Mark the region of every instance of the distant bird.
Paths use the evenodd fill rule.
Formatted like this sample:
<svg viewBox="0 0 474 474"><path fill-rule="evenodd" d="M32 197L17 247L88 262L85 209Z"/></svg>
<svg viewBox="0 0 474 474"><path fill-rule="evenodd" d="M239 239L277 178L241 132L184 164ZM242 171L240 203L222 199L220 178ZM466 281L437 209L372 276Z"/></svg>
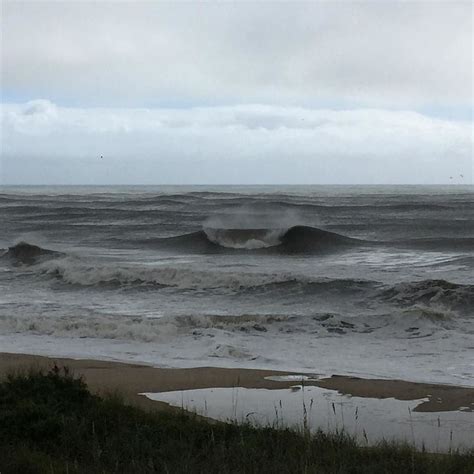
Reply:
<svg viewBox="0 0 474 474"><path fill-rule="evenodd" d="M100 159L103 159L103 155L102 156L101 154Z"/></svg>
<svg viewBox="0 0 474 474"><path fill-rule="evenodd" d="M460 177L463 178L464 178L463 174L460 174Z"/></svg>
<svg viewBox="0 0 474 474"><path fill-rule="evenodd" d="M449 179L451 179L452 181L453 177L451 175Z"/></svg>

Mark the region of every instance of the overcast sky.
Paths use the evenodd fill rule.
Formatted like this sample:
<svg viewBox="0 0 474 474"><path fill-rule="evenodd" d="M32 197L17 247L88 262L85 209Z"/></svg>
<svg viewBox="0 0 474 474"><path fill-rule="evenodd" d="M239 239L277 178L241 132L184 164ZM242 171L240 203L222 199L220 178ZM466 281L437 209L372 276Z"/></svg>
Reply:
<svg viewBox="0 0 474 474"><path fill-rule="evenodd" d="M328 183L472 183L473 37L473 7L471 2L402 1L354 2L214 2L206 3L25 1L2 1L2 122L0 183L57 184Z"/></svg>

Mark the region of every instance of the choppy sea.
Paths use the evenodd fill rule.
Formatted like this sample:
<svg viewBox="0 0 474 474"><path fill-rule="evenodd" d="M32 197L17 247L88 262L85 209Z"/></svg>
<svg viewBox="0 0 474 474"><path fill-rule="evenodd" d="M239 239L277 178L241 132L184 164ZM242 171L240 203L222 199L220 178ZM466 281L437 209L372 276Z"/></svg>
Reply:
<svg viewBox="0 0 474 474"><path fill-rule="evenodd" d="M474 386L474 190L472 186L370 186L74 187L4 187L0 187L0 328L0 351L146 362L161 366L189 367L198 366L254 367L392 378Z"/></svg>

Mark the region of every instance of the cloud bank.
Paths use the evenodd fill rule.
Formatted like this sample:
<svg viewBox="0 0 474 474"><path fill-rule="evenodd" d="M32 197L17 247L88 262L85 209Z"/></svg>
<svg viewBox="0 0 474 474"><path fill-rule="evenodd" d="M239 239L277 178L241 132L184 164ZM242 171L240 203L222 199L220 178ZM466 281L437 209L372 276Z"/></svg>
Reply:
<svg viewBox="0 0 474 474"><path fill-rule="evenodd" d="M47 100L37 100L22 104L5 104L2 111L2 184L241 184L296 183L434 183L472 182L472 123L437 119L414 112L373 109L343 110L316 109L262 105L248 105L192 108L185 109L77 108L61 107Z"/></svg>
<svg viewBox="0 0 474 474"><path fill-rule="evenodd" d="M448 2L379 1L375 2L166 2L137 1L83 2L4 2L2 28L3 89L12 101L46 97L58 103L86 106L215 105L253 103L280 105L363 107L410 109L422 107L472 107L472 2L452 0Z"/></svg>

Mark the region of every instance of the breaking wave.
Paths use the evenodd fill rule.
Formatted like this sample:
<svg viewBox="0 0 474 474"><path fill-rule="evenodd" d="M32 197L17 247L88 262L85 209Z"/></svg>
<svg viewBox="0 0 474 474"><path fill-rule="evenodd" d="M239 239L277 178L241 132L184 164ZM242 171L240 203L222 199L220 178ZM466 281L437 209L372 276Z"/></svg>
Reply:
<svg viewBox="0 0 474 474"><path fill-rule="evenodd" d="M220 228L206 227L200 231L173 237L161 238L144 241L150 245L166 248L180 249L198 253L203 252L216 252L228 250L254 250L273 249L285 253L321 253L334 251L367 242L351 238L335 233L313 227L297 225L288 229L272 228Z"/></svg>
<svg viewBox="0 0 474 474"><path fill-rule="evenodd" d="M383 337L388 335L406 339L414 339L432 336L437 330L455 327L451 317L440 312L418 309L386 314L359 315L354 317L346 317L333 313L317 313L313 315L289 314L208 314L151 316L100 313L82 307L79 314L51 314L46 307L40 315L31 315L27 312L19 314L0 314L0 329L3 334L17 333L61 337L73 337L130 341L168 343L172 337L189 337L194 339L209 336L213 337L219 334L244 333L250 336L260 336L266 333L271 333L273 337L291 337L295 334L303 334L311 338L326 337L341 337L359 334L364 337Z"/></svg>
<svg viewBox="0 0 474 474"><path fill-rule="evenodd" d="M282 244L281 238L286 233L285 229L225 229L205 228L204 231L208 240L215 244L225 248L238 249L245 249L249 250L256 249L273 247Z"/></svg>
<svg viewBox="0 0 474 474"><path fill-rule="evenodd" d="M380 297L384 300L402 306L411 306L421 304L427 306L435 306L447 308L464 313L470 313L474 308L474 285L464 285L450 282L443 280L425 280L417 282L405 282L397 284L390 288L381 292Z"/></svg>
<svg viewBox="0 0 474 474"><path fill-rule="evenodd" d="M286 298L297 290L299 295L326 295L357 296L359 302L375 300L391 306L429 308L431 312L439 309L443 312L448 310L463 314L473 313L474 307L474 285L454 283L444 280L427 280L403 282L388 286L376 281L350 278L339 278L310 277L289 272L248 272L236 270L199 269L181 265L145 265L102 262L89 258L76 257L23 242L19 242L5 251L2 258L10 259L13 265L27 264L29 271L36 275L59 279L66 284L87 287L138 287L175 288L179 290L215 290L219 291L264 293L277 291L279 297ZM280 245L300 245L307 249L307 241L314 243L315 235L318 246L328 241L332 243L341 236L316 229L296 226L286 231L278 237ZM277 234L268 235L266 230L225 230L222 236L219 232L211 237L234 248L239 248L240 242L260 242L271 243ZM196 232L183 237L192 240L196 239ZM206 241L213 245L210 241L206 236Z"/></svg>
<svg viewBox="0 0 474 474"><path fill-rule="evenodd" d="M101 264L89 263L73 258L66 258L45 262L39 265L37 270L44 274L61 278L64 282L75 285L87 286L110 285L126 286L135 285L152 285L164 287L175 287L183 289L208 289L224 287L231 289L238 289L287 282L295 279L286 275L270 274L237 273L227 272L196 270L184 267L177 267L161 266L155 267L127 265Z"/></svg>
<svg viewBox="0 0 474 474"><path fill-rule="evenodd" d="M184 290L208 290L217 289L235 291L270 291L276 288L289 291L296 288L303 290L307 293L316 293L320 291L333 292L360 292L376 287L379 283L366 280L318 278L312 279L307 277L284 272L266 273L208 270L200 270L182 266L149 266L91 263L76 257L64 257L41 262L33 268L37 274L58 278L67 284L83 286L123 286L127 287L142 286L168 287Z"/></svg>

